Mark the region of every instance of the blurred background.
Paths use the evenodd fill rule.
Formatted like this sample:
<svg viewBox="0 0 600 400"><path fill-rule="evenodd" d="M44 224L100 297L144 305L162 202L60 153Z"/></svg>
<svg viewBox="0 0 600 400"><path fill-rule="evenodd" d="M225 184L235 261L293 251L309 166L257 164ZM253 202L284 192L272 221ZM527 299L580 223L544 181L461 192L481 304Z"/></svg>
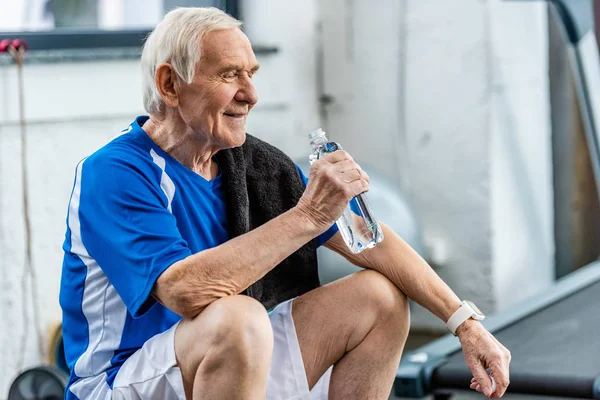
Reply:
<svg viewBox="0 0 600 400"><path fill-rule="evenodd" d="M555 280L597 259L600 247L600 207L563 30L557 22L555 10L543 1L465 0L242 0L220 1L182 0L0 0L0 37L23 37L30 43L23 67L23 99L27 147L21 152L18 69L10 55L0 54L0 335L0 399L20 370L47 361L52 330L62 320L58 299L66 214L76 163L118 134L143 112L139 63L142 40L167 11L176 6L215 5L242 19L262 69L255 78L260 101L249 116L247 131L281 148L305 168L309 151L308 132L321 127L355 157L374 178L371 199L377 218L387 221L413 245L461 298L473 300L486 314L501 311L550 287ZM446 333L444 323L414 304L409 349ZM341 259L319 252L324 282L350 271ZM600 1L595 2L595 22L600 25Z"/></svg>

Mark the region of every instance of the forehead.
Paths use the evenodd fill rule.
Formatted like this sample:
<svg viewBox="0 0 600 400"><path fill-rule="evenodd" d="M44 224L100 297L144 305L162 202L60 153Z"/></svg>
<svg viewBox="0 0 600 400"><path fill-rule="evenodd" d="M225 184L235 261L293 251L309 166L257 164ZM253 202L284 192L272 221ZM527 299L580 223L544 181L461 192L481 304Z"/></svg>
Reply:
<svg viewBox="0 0 600 400"><path fill-rule="evenodd" d="M234 29L218 30L207 33L202 40L202 55L199 63L205 67L213 66L217 67L224 64L238 64L244 68L253 67L257 62L251 45L245 34L239 29Z"/></svg>

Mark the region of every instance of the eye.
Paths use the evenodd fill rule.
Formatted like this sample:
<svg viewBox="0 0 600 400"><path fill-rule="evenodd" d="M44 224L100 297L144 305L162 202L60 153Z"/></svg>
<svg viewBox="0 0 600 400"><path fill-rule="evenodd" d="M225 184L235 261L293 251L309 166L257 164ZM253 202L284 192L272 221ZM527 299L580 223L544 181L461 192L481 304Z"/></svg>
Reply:
<svg viewBox="0 0 600 400"><path fill-rule="evenodd" d="M228 71L223 74L222 75L223 79L228 80L232 80L236 78L238 74L237 73L236 71Z"/></svg>

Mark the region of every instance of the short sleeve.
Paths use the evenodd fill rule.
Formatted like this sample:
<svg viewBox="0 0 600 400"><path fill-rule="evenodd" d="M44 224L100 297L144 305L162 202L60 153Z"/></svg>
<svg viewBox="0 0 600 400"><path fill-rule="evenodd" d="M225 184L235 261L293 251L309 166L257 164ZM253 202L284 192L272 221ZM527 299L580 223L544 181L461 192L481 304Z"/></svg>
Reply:
<svg viewBox="0 0 600 400"><path fill-rule="evenodd" d="M317 237L315 238L316 242L316 247L318 248L324 244L336 234L339 230L335 222L329 229ZM308 178L304 174L298 165L297 167L298 172L304 183L304 186L306 186L308 182Z"/></svg>
<svg viewBox="0 0 600 400"><path fill-rule="evenodd" d="M122 160L131 156L104 155L100 154L92 156L78 166L78 182L80 193L78 213L81 232L81 241L90 258L96 262L115 288L132 316L136 318L141 316L156 303L150 293L159 275L174 263L187 257L192 253L182 238L175 218L169 210L170 202L160 185L161 170L149 160L140 159L129 162Z"/></svg>

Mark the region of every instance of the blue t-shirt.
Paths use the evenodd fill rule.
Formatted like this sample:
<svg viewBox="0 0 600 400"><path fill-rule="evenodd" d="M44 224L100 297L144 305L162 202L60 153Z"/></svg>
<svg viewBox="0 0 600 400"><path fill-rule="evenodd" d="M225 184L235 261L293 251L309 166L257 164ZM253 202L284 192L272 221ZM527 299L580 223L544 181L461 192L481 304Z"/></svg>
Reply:
<svg viewBox="0 0 600 400"><path fill-rule="evenodd" d="M66 360L71 372L66 399L85 399L94 390L96 394L110 392L119 367L151 337L168 329L182 318L160 304L150 294L159 275L173 264L193 254L219 245L229 240L227 215L220 175L209 181L182 165L154 143L141 128L148 117L138 117L122 134L78 164L68 212L60 296L63 318L62 322ZM324 244L337 230L335 226L317 238L317 245ZM305 183L308 179L298 170Z"/></svg>

